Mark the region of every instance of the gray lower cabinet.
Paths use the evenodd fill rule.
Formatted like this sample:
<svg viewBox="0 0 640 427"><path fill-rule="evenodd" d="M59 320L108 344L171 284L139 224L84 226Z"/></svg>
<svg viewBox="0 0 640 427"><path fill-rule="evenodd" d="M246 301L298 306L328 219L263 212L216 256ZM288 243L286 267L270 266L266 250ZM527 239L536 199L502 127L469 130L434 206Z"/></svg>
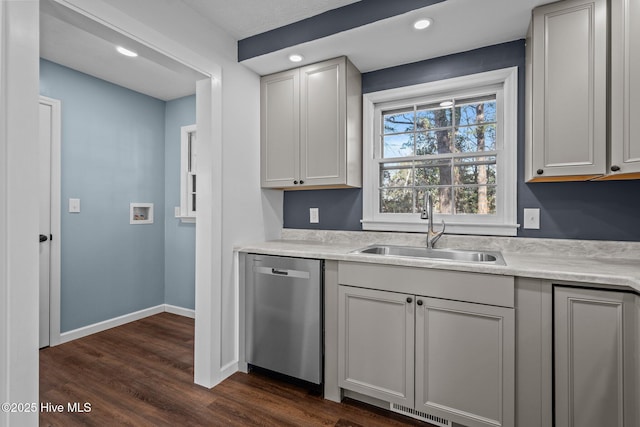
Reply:
<svg viewBox="0 0 640 427"><path fill-rule="evenodd" d="M555 380L555 426L560 427L568 426L583 427L637 427L640 423L638 412L640 394L638 388L640 372L638 368L638 309L637 296L629 293L562 287L555 287L554 292Z"/></svg>
<svg viewBox="0 0 640 427"><path fill-rule="evenodd" d="M414 399L414 333L415 317L413 296L397 293L345 286L339 286L339 318L338 325L339 353L338 366L340 387L351 390L392 403L413 407Z"/></svg>
<svg viewBox="0 0 640 427"><path fill-rule="evenodd" d="M447 420L469 427L514 425L514 309L441 299L339 285L338 360L339 387L402 406L428 419Z"/></svg>
<svg viewBox="0 0 640 427"><path fill-rule="evenodd" d="M421 297L417 297L416 316L416 365L416 409L469 427L482 426L514 426L514 324L514 309L477 304Z"/></svg>

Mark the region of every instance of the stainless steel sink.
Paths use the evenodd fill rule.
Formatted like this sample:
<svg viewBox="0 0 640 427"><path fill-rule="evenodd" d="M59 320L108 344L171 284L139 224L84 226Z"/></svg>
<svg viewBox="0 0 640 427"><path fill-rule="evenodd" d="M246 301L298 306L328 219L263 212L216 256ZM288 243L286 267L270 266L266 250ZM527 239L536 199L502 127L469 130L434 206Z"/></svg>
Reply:
<svg viewBox="0 0 640 427"><path fill-rule="evenodd" d="M457 250L451 249L429 249L425 247L397 246L391 245L374 245L353 251L350 253L365 254L371 254L387 256L421 258L427 258L435 260L463 262L502 265L506 265L505 261L500 252L492 251Z"/></svg>

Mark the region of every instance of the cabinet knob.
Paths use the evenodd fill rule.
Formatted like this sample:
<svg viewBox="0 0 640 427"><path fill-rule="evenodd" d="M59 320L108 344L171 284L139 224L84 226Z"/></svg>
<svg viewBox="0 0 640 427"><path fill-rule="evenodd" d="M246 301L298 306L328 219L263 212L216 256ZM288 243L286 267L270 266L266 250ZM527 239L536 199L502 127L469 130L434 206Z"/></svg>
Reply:
<svg viewBox="0 0 640 427"><path fill-rule="evenodd" d="M542 175L544 173L543 169L539 169L535 172L539 175Z"/></svg>
<svg viewBox="0 0 640 427"><path fill-rule="evenodd" d="M293 183L296 185L298 184L298 181L296 180L295 179Z"/></svg>
<svg viewBox="0 0 640 427"><path fill-rule="evenodd" d="M407 303L412 303L412 299L411 297L407 297L406 300Z"/></svg>
<svg viewBox="0 0 640 427"><path fill-rule="evenodd" d="M417 305L421 306L423 305L423 301L421 300L417 300Z"/></svg>
<svg viewBox="0 0 640 427"><path fill-rule="evenodd" d="M620 167L616 165L612 165L610 168L611 171L615 172L620 171Z"/></svg>
<svg viewBox="0 0 640 427"><path fill-rule="evenodd" d="M300 180L300 184L304 184L304 181L302 180Z"/></svg>

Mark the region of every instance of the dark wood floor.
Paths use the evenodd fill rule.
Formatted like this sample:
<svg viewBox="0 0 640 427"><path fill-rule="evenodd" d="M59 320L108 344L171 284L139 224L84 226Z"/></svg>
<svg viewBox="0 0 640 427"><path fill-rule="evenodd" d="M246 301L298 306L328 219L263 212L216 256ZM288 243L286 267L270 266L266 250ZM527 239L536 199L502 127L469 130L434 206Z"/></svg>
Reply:
<svg viewBox="0 0 640 427"><path fill-rule="evenodd" d="M40 426L105 426L120 425L143 426L369 426L430 426L428 424L352 401L340 404L325 400L299 387L258 374L235 374L211 390L193 384L193 350L194 322L189 318L164 313L58 346L40 350L40 404L64 405L64 412L40 412ZM90 412L69 412L68 403L78 403L82 409L85 402L91 405Z"/></svg>

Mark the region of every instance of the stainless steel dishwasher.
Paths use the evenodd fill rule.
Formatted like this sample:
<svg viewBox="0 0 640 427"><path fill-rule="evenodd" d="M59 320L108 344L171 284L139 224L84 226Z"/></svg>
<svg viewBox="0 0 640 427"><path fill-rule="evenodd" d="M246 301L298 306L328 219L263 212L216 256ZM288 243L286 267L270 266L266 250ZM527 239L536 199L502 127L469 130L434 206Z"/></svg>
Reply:
<svg viewBox="0 0 640 427"><path fill-rule="evenodd" d="M248 254L245 265L246 319L246 362L251 365L267 369L315 384L322 384L323 337L322 330L322 299L323 268L320 260Z"/></svg>

